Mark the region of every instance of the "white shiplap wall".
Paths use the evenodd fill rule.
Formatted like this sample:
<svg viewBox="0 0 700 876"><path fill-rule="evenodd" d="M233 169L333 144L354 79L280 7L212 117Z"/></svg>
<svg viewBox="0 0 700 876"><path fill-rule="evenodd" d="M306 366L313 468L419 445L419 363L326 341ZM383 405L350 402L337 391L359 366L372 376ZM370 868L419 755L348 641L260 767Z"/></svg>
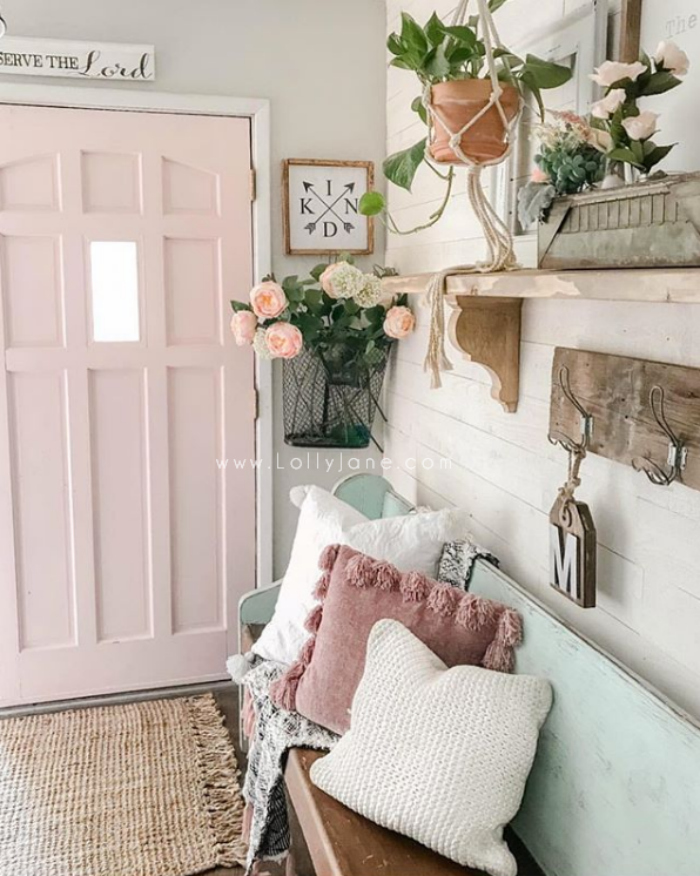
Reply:
<svg viewBox="0 0 700 876"><path fill-rule="evenodd" d="M553 347L560 345L700 367L700 306L605 303L558 301L526 301L523 314L521 396L518 414L505 414L491 398L486 371L463 361L452 351L455 372L445 376L443 389L432 392L422 366L427 340L427 313L418 307L419 327L414 337L401 343L388 380L388 455L395 464L390 476L403 495L436 506L453 503L470 511L474 535L499 555L506 570L576 628L592 638L695 715L700 716L700 493L681 486L654 487L631 469L594 456L585 461L580 497L591 505L599 535L599 607L587 612L569 604L548 587L548 513L566 473L566 457L546 441ZM406 274L470 262L483 256L483 244L461 188L452 200L447 217L435 228L414 236L388 239L387 262ZM511 0L497 15L504 42L516 43L577 6L577 0ZM410 73L388 69L388 153L422 137L408 108L418 89ZM415 224L439 202L439 190L428 172L417 181L412 197L390 186L390 206L400 225ZM443 15L455 4L449 0L388 0L388 30L396 29L401 8L425 21L435 7ZM451 460L451 470L407 468L411 457L435 462L444 456ZM684 99L694 106L693 84L685 85ZM700 52L695 73L700 76Z"/></svg>

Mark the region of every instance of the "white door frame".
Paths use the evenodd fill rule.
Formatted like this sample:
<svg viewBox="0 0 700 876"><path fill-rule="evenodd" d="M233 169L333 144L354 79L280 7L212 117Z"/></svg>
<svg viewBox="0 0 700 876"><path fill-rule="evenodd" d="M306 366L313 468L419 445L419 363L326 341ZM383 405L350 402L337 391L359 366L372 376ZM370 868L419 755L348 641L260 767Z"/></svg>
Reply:
<svg viewBox="0 0 700 876"><path fill-rule="evenodd" d="M254 278L257 283L272 270L271 247L271 166L270 143L270 104L268 100L205 95L189 95L131 89L105 89L93 86L86 87L45 84L40 85L0 82L0 104L11 104L90 109L105 109L241 117L250 119L252 136L251 157L256 176L256 196L252 208ZM258 459L268 462L256 469L256 575L258 588L272 583L273 538L264 536L272 534L273 514L273 435L272 370L270 362L257 359L256 364L256 381L258 392L258 418L256 424L256 451Z"/></svg>

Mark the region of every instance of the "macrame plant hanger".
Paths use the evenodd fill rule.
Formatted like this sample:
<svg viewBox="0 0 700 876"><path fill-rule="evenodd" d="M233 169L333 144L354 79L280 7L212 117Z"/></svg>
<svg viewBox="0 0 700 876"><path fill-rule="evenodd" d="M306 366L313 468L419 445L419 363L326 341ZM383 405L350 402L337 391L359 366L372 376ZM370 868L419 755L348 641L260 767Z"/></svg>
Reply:
<svg viewBox="0 0 700 876"><path fill-rule="evenodd" d="M485 106L458 131L451 130L445 118L432 103L432 86L426 83L422 98L423 105L432 121L431 134L427 148L428 152L438 125L449 135L449 145L462 163L468 168L467 191L470 203L482 227L488 247L488 258L486 262L455 267L439 272L431 278L427 291L427 300L431 311L429 345L424 368L431 372L431 384L434 389L441 386L440 372L453 369L445 351L444 291L447 276L462 273L494 272L515 269L517 265L512 236L507 226L497 214L485 195L481 180L482 168L502 163L510 155L523 105L521 97L517 112L509 120L502 103L503 89L498 76L494 55L495 49L504 49L486 0L475 0L485 49L485 58L492 89L490 97ZM462 147L462 138L495 106L505 129L505 150L495 159L478 161L466 154ZM470 0L461 0L453 17L452 26L460 26L465 23ZM509 69L505 55L501 60L505 69Z"/></svg>

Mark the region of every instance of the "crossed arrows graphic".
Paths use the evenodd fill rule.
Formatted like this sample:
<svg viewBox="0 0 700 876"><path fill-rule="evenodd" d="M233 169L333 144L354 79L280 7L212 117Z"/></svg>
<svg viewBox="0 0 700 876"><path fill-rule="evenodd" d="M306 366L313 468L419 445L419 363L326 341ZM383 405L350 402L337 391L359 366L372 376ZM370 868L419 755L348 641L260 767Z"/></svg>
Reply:
<svg viewBox="0 0 700 876"><path fill-rule="evenodd" d="M355 188L355 183L350 183L346 184L343 191L335 200L332 204L328 204L318 193L315 189L314 184L304 181L303 185L306 193L311 192L321 203L326 208L324 212L313 221L306 225L305 228L311 235L315 231L319 222L327 215L331 212L341 223L346 233L353 231L355 227L349 222L342 219L334 209L338 202L349 193L352 194Z"/></svg>

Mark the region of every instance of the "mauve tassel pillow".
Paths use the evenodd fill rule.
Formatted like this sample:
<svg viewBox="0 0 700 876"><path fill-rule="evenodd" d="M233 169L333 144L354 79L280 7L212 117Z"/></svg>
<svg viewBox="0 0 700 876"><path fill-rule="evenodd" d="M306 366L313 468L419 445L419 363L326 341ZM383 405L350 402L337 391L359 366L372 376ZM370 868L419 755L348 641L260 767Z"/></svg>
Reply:
<svg viewBox="0 0 700 876"><path fill-rule="evenodd" d="M398 621L415 635L448 666L473 665L504 672L512 672L514 665L514 648L522 639L521 618L517 612L503 605L437 582L418 572L401 573L387 561L377 561L347 546L331 545L321 554L320 565L323 574L317 585L315 595L320 602L307 617L306 628L312 634L294 664L271 689L272 699L281 707L295 712L341 735L350 728L350 707L364 670L367 642L374 623L384 618Z"/></svg>

